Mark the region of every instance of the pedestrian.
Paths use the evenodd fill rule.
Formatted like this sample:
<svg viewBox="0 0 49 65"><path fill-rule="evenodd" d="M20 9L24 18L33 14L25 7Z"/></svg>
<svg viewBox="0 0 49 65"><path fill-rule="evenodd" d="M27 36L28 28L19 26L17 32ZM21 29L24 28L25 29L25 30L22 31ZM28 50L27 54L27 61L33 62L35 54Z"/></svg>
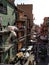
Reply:
<svg viewBox="0 0 49 65"><path fill-rule="evenodd" d="M34 65L34 61L36 60L33 60L32 63L32 65Z"/></svg>
<svg viewBox="0 0 49 65"><path fill-rule="evenodd" d="M24 65L23 61L24 63L22 56L20 59L20 64L23 65Z"/></svg>
<svg viewBox="0 0 49 65"><path fill-rule="evenodd" d="M30 59L28 65L32 65L32 61L31 63Z"/></svg>
<svg viewBox="0 0 49 65"><path fill-rule="evenodd" d="M36 65L36 61L34 59L32 62L32 65Z"/></svg>

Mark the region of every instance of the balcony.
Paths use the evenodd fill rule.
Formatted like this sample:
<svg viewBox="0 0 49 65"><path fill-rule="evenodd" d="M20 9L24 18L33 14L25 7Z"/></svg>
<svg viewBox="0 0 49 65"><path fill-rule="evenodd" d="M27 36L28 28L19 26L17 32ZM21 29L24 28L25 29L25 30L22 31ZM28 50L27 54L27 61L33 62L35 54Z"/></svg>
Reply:
<svg viewBox="0 0 49 65"><path fill-rule="evenodd" d="M14 44L10 44L8 45L0 46L0 52L5 52L9 50L13 45Z"/></svg>
<svg viewBox="0 0 49 65"><path fill-rule="evenodd" d="M27 17L20 17L16 20L19 21L26 21L27 19Z"/></svg>

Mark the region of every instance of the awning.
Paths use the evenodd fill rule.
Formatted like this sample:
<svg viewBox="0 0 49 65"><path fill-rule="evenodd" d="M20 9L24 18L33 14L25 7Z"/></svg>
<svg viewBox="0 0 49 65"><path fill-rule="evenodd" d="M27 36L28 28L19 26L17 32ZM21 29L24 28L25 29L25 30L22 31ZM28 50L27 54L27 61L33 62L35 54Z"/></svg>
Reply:
<svg viewBox="0 0 49 65"><path fill-rule="evenodd" d="M15 26L8 26L8 30L11 31L17 30L19 29Z"/></svg>

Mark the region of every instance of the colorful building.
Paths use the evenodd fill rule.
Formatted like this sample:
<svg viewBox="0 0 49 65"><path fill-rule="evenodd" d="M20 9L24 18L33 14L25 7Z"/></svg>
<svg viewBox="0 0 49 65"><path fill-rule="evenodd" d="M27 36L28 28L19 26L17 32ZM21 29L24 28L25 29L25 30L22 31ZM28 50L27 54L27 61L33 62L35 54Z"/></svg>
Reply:
<svg viewBox="0 0 49 65"><path fill-rule="evenodd" d="M44 21L43 25L44 27L43 28L45 33L43 34L47 35L47 54L49 57L49 17L44 17Z"/></svg>
<svg viewBox="0 0 49 65"><path fill-rule="evenodd" d="M3 63L3 64L6 63L9 64L10 62L13 61L16 55L16 44L14 42L13 43L9 41L6 40L9 38L10 35L10 32L7 30L7 31L3 30L3 28L2 28L2 31L0 31L0 63ZM14 2L14 0L13 1L12 0L0 0L0 24L1 26L0 26L0 29L1 27L7 27L8 25L13 25L15 21L15 7L13 3ZM11 1L13 2L11 3ZM14 41L12 40L12 41ZM12 37L13 38L13 37Z"/></svg>
<svg viewBox="0 0 49 65"><path fill-rule="evenodd" d="M31 4L19 4L16 6L20 9L24 11L24 16L27 16L27 18L30 22L30 26L34 25L33 24L33 15L32 11L33 9L33 5ZM29 22L28 21L28 23L29 23Z"/></svg>
<svg viewBox="0 0 49 65"><path fill-rule="evenodd" d="M31 29L33 25L33 15L32 11L33 9L33 5L31 4L18 4L17 7L22 10L24 11L24 16L28 17L27 18L27 43L29 42L28 39L29 41L31 37L30 33L31 35Z"/></svg>
<svg viewBox="0 0 49 65"><path fill-rule="evenodd" d="M15 9L14 11L14 5L13 5L9 2L12 0L8 1L10 0L0 0L0 24L3 26L7 26L9 23L9 25L13 25L13 24L15 20L15 11L14 13Z"/></svg>
<svg viewBox="0 0 49 65"><path fill-rule="evenodd" d="M49 19L49 17L44 17L44 21L43 24L41 24L40 32L41 30L41 35L47 35L48 33L48 28L47 24Z"/></svg>
<svg viewBox="0 0 49 65"><path fill-rule="evenodd" d="M15 24L19 30L17 32L17 37L18 43L17 41L18 48L18 52L26 43L26 39L27 33L26 35L27 31L27 18L28 17L24 16L24 11L22 9L16 8L16 15L17 13L16 18Z"/></svg>

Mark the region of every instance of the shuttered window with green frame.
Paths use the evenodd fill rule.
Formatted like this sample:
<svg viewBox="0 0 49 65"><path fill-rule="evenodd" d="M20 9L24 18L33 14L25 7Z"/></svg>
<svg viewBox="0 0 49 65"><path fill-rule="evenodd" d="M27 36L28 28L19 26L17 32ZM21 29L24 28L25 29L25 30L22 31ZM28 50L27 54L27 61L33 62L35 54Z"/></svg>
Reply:
<svg viewBox="0 0 49 65"><path fill-rule="evenodd" d="M7 4L5 0L0 0L0 13L5 14L7 14Z"/></svg>

